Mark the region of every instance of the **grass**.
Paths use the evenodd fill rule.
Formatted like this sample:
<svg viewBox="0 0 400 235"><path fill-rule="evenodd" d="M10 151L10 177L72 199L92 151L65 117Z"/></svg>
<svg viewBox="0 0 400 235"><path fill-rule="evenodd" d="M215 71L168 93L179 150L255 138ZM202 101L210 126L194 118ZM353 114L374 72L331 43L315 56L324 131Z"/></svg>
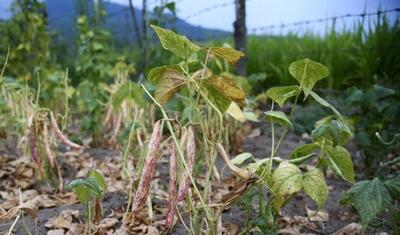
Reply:
<svg viewBox="0 0 400 235"><path fill-rule="evenodd" d="M319 84L318 88L331 89L340 89L352 86L367 87L377 83L398 88L400 65L400 47L398 43L400 39L400 23L398 18L393 23L389 23L388 16L380 15L375 18L371 17L369 22L359 21L351 28L345 28L338 33L335 29L335 24L326 27L329 29L323 36L309 31L302 34L293 31L284 36L252 35L248 37L247 58L247 71L249 75L256 74L264 74L264 79L250 76L249 80L253 85L253 93L257 94L274 85L287 85L296 83L288 73L287 68L291 62L303 58L309 58L325 65L330 69L330 77ZM221 43L218 40L211 43Z"/></svg>

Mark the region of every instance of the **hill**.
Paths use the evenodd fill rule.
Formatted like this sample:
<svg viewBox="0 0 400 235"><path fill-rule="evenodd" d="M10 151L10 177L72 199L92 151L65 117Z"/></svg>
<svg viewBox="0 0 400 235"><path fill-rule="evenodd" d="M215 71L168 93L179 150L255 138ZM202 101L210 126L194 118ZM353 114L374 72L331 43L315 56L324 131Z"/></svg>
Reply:
<svg viewBox="0 0 400 235"><path fill-rule="evenodd" d="M45 2L47 9L49 25L49 28L58 32L66 39L68 40L72 39L76 32L75 23L77 15L76 1L45 0ZM114 36L119 42L131 42L135 40L135 37L132 24L132 19L130 14L129 7L111 2L105 2L104 4L106 15L105 26ZM193 25L179 18L167 27L172 28L178 32L183 34L194 40L202 41L211 37L215 38L228 36L230 33L225 31L210 29ZM141 26L142 17L140 9L135 9L139 24ZM88 4L89 9L93 9L91 6L90 0Z"/></svg>

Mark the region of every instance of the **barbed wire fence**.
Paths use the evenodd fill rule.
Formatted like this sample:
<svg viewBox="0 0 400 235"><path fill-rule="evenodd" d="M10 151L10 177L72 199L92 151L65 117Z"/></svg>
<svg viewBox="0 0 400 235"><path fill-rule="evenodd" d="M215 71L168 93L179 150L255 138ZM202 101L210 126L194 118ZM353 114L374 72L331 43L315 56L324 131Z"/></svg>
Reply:
<svg viewBox="0 0 400 235"><path fill-rule="evenodd" d="M257 27L249 28L248 31L250 34L257 35L268 35L270 30L278 29L282 29L290 27L299 27L312 24L337 21L343 19L355 18L359 18L363 19L369 17L389 14L396 13L400 13L400 6L399 8L395 8L383 10L379 10L374 12L350 13L345 14L341 15L322 18L307 20L298 21L286 23L277 24L273 24ZM224 8L234 5L236 2L231 0L220 3L214 4L207 7L199 10L191 14L181 17L177 17L183 20L188 20L196 17L213 11L217 9ZM341 53L353 52L361 49L358 48L353 48L343 48L335 50L326 50L322 51L320 50L304 52L302 54L330 53L338 52ZM115 17L121 14L129 12L129 8L126 7L119 10L113 12L109 12L104 18L108 19ZM161 2L165 4L171 2L179 3L186 0L175 0L165 1L156 0L148 2L148 6L155 7ZM65 11L67 12L63 15L59 15L49 18L49 21L55 21L60 19L73 13L73 9ZM370 51L381 50L388 50L393 49L392 47L388 48L376 47L371 48L365 48L364 50ZM221 35L208 35L207 40L226 39L226 37L221 37ZM227 34L228 38L232 36L231 34ZM249 2L253 0L248 0L245 2Z"/></svg>
<svg viewBox="0 0 400 235"><path fill-rule="evenodd" d="M384 10L380 10L375 12L365 13L357 13L359 14L350 13L338 16L334 16L330 17L308 20L299 21L287 23L277 24L273 24L259 27L251 28L250 31L254 34L258 32L262 32L270 29L279 28L283 28L295 26L307 25L315 23L321 23L329 21L334 21L342 19L351 18L363 18L373 16L377 16L391 13L400 12L400 8L394 8L392 9Z"/></svg>

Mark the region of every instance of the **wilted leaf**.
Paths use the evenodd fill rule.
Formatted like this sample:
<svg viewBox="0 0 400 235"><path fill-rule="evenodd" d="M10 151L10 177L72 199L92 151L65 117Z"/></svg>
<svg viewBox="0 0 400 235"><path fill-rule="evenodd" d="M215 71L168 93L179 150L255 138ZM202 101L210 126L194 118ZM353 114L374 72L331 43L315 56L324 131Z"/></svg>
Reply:
<svg viewBox="0 0 400 235"><path fill-rule="evenodd" d="M325 181L324 176L321 170L317 169L313 169L303 175L303 188L307 195L316 202L318 206L318 210L321 209L327 198L329 192L328 187Z"/></svg>
<svg viewBox="0 0 400 235"><path fill-rule="evenodd" d="M267 97L271 98L273 101L277 103L282 107L286 101L288 99L297 95L298 90L299 86L295 85L294 86L290 86L274 87L267 90L266 93Z"/></svg>
<svg viewBox="0 0 400 235"><path fill-rule="evenodd" d="M192 43L187 37L177 34L171 30L165 29L162 28L155 25L151 25L151 26L156 33L160 40L161 44L165 49L170 51L179 57L183 59L187 59L189 58L198 51L200 50L200 47Z"/></svg>
<svg viewBox="0 0 400 235"><path fill-rule="evenodd" d="M265 115L265 121L269 122L273 122L281 124L282 126L286 126L289 125L293 130L293 127L290 121L287 117L286 114L280 111L268 111L264 113Z"/></svg>
<svg viewBox="0 0 400 235"><path fill-rule="evenodd" d="M314 143L309 143L311 144L305 144L299 147L292 151L290 155L289 154L289 159L296 160L296 164L299 164L305 161L311 157L316 149L318 148L318 145Z"/></svg>
<svg viewBox="0 0 400 235"><path fill-rule="evenodd" d="M210 86L214 88L218 91L220 96L223 96L232 101L236 102L240 104L244 103L246 96L245 92L231 79L225 76L221 75L213 75L204 80L204 84L208 87L210 87Z"/></svg>
<svg viewBox="0 0 400 235"><path fill-rule="evenodd" d="M390 205L391 199L388 191L383 184L378 178L374 178L376 179L357 182L351 189L344 193L340 201L341 204L347 204L351 203L356 209L361 218L363 226L365 227L386 207Z"/></svg>
<svg viewBox="0 0 400 235"><path fill-rule="evenodd" d="M353 163L349 152L344 148L340 146L335 146L337 147L326 149L326 153L328 156L330 165L337 175L346 180L352 183L356 182L355 181Z"/></svg>
<svg viewBox="0 0 400 235"><path fill-rule="evenodd" d="M215 55L222 58L226 60L230 63L236 63L240 58L244 56L243 52L236 50L232 48L226 47L208 47L210 48L205 48L203 49L209 50Z"/></svg>
<svg viewBox="0 0 400 235"><path fill-rule="evenodd" d="M303 59L294 62L290 64L289 69L290 74L300 83L300 88L304 91L306 98L310 92L313 88L316 82L328 76L330 71L323 65L317 62L313 61L309 59Z"/></svg>

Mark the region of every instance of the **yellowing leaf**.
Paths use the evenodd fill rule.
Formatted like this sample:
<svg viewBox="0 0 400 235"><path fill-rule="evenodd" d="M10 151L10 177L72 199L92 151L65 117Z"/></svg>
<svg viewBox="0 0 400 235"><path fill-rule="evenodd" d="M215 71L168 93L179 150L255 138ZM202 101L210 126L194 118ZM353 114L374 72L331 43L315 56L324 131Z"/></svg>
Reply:
<svg viewBox="0 0 400 235"><path fill-rule="evenodd" d="M300 169L296 165L292 164L287 161L283 161L278 167L273 174L272 179L273 177L273 182L272 189L275 194L286 198L290 195L294 193L299 192L302 188L302 174Z"/></svg>
<svg viewBox="0 0 400 235"><path fill-rule="evenodd" d="M156 33L160 40L161 44L165 49L170 51L179 57L183 59L187 59L189 58L194 54L201 49L201 48L190 41L187 37L177 34L171 30L165 29L162 28L155 25L151 25L151 26Z"/></svg>
<svg viewBox="0 0 400 235"><path fill-rule="evenodd" d="M166 77L162 79L161 79L159 83L157 84L155 94L155 99L161 103L165 103L183 86L187 83L187 80L185 79L174 77Z"/></svg>
<svg viewBox="0 0 400 235"><path fill-rule="evenodd" d="M303 175L303 188L307 195L317 203L318 207L318 209L321 209L328 196L329 190L324 178L324 176L321 170L317 169L313 169Z"/></svg>
<svg viewBox="0 0 400 235"><path fill-rule="evenodd" d="M299 86L295 85L293 86L274 87L269 89L268 89L266 93L267 97L271 98L274 102L278 103L280 107L282 107L286 101L288 99L297 95Z"/></svg>
<svg viewBox="0 0 400 235"><path fill-rule="evenodd" d="M226 60L230 63L236 63L240 58L244 56L244 53L240 51L236 50L232 48L226 47L208 47L210 48L205 48L203 49L209 50L215 55L222 58Z"/></svg>
<svg viewBox="0 0 400 235"><path fill-rule="evenodd" d="M293 62L289 67L289 71L292 76L300 83L300 87L304 92L306 97L307 97L317 81L323 79L329 75L329 70L323 65L317 62L313 61L309 59L303 59Z"/></svg>
<svg viewBox="0 0 400 235"><path fill-rule="evenodd" d="M180 79L185 79L183 72L179 66L173 65L169 65L165 66L162 66L156 67L150 70L149 74L148 74L147 78L150 82L154 84L158 84L159 83L161 79L165 78Z"/></svg>
<svg viewBox="0 0 400 235"><path fill-rule="evenodd" d="M236 102L240 104L245 102L246 96L245 92L231 79L225 76L221 75L213 75L204 80L204 84L208 85L206 86L211 86L215 88L219 94L227 98L232 101Z"/></svg>
<svg viewBox="0 0 400 235"><path fill-rule="evenodd" d="M157 100L161 103L166 103L180 88L186 84L187 80L180 67L176 66L161 66L152 69L149 73L147 77L149 81L156 85L155 98Z"/></svg>
<svg viewBox="0 0 400 235"><path fill-rule="evenodd" d="M233 102L232 101L226 112L228 114L238 121L241 122L245 122L247 119L245 115L238 105L237 103Z"/></svg>
<svg viewBox="0 0 400 235"><path fill-rule="evenodd" d="M293 127L290 121L287 117L286 114L280 111L268 111L264 113L265 115L265 121L270 122L275 122L280 124L284 126L285 126L289 125L293 130Z"/></svg>

